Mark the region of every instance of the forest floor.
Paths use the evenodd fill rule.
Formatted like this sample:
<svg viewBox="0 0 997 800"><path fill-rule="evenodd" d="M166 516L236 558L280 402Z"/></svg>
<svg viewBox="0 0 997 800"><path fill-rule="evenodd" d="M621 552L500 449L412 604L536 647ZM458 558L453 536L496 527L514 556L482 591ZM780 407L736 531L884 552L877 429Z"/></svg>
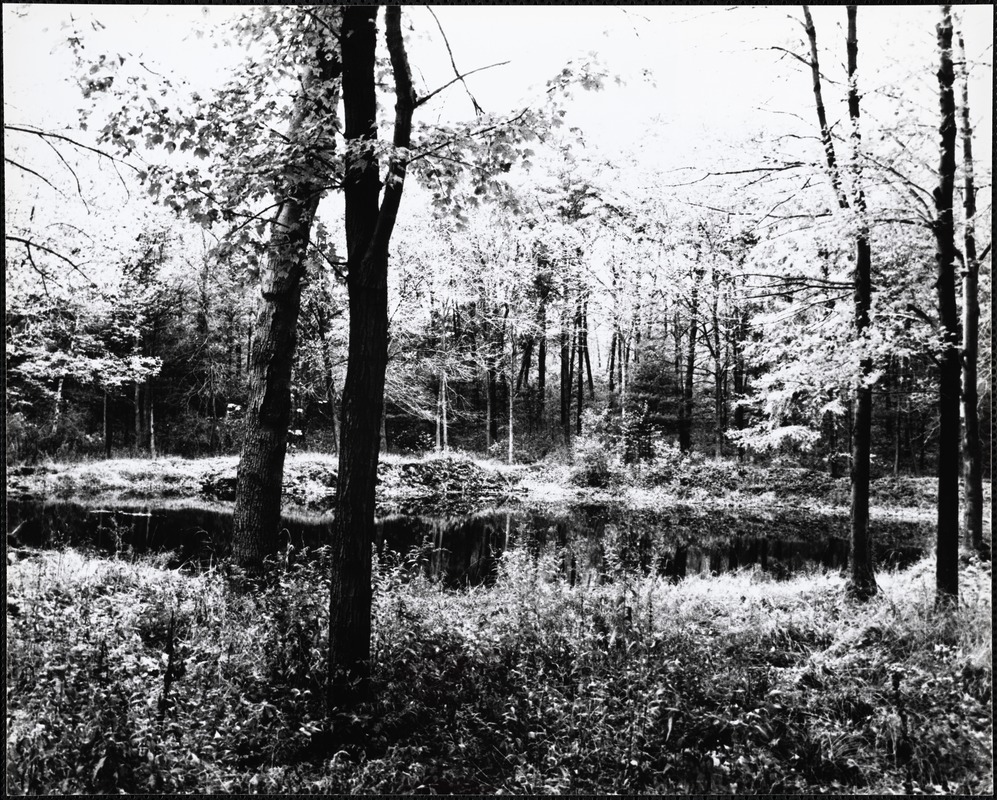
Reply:
<svg viewBox="0 0 997 800"><path fill-rule="evenodd" d="M382 565L375 579L372 697L355 709L328 713L324 703L328 581L327 550L305 563L278 562L270 582L251 593L239 588L218 568L166 569L164 557L116 558L65 550L29 550L7 567L7 789L9 793L413 793L992 793L992 566L965 552L960 559L960 608L935 610L933 557L876 575L881 592L866 604L849 600L840 573L806 573L783 581L757 568L675 582L652 575L574 586L557 577L556 555L505 554L495 584L448 592L419 573ZM551 464L513 467L460 457L386 458L380 470L379 506L383 512L425 509L450 514L497 504L622 504L639 509L689 507L758 513L776 507L811 514L847 514L848 481L793 467L765 467L693 458L600 476L597 488L576 468ZM11 495L106 503L204 502L228 508L234 488L235 457L135 459L12 467L7 486ZM286 462L285 505L313 514L327 512L335 482L335 457L295 452ZM925 523L933 519L934 479L885 477L873 481L873 515Z"/></svg>
<svg viewBox="0 0 997 800"><path fill-rule="evenodd" d="M371 696L357 708L327 712L323 697L328 617L327 562L279 563L270 583L251 593L233 587L222 570L166 570L154 557L134 561L42 550L7 567L7 793L72 793L710 793L992 793L992 581L990 564L962 557L959 610L935 610L932 559L876 576L881 592L866 604L849 600L840 574L816 573L779 581L756 569L673 582L651 576L618 583L573 586L556 578L557 562L515 551L503 558L495 585L456 592L391 568L377 573L374 595Z"/></svg>

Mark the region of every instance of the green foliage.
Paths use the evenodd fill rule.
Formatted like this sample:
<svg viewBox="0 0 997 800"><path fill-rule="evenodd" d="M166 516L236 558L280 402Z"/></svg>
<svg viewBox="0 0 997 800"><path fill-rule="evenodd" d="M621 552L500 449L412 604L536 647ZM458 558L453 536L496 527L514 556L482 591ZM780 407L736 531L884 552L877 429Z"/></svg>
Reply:
<svg viewBox="0 0 997 800"><path fill-rule="evenodd" d="M897 792L909 779L917 792L987 792L991 787L990 566L973 560L963 566L963 609L938 615L933 609L931 562L880 576L881 596L862 606L843 600L843 579L825 574L780 581L753 571L674 584L619 575L614 583L573 587L558 577L561 554L550 549L532 557L520 549L505 556L494 587L448 592L419 576L418 556L375 566L372 699L327 720L323 700L328 553L283 555L267 580L250 592L217 570L197 575L64 553L42 553L14 564L8 581L8 792L42 792L496 793Z"/></svg>

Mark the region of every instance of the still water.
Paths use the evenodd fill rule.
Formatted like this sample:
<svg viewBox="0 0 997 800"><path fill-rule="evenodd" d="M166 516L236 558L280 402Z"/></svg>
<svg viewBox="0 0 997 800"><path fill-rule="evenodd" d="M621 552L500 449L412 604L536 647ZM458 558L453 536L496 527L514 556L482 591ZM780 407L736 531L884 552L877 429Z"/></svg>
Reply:
<svg viewBox="0 0 997 800"><path fill-rule="evenodd" d="M692 575L714 575L755 565L779 578L816 569L843 570L848 564L848 517L789 510L750 513L675 507L660 511L637 511L602 505L574 505L541 510L495 509L461 517L393 516L377 520L376 544L383 563L404 561L450 588L493 583L500 555L512 549L522 549L534 556L547 554L558 563L562 578L571 582L605 582L636 574L656 574L677 580ZM77 503L13 500L7 503L7 533L11 543L33 547L71 546L105 553L136 554L171 552L170 564L209 563L227 553L232 533L232 512L197 505L92 507ZM315 547L327 541L330 518L286 517L282 520L282 541L298 547ZM879 547L875 556L881 566L906 566L922 555L923 532L913 523L903 543Z"/></svg>

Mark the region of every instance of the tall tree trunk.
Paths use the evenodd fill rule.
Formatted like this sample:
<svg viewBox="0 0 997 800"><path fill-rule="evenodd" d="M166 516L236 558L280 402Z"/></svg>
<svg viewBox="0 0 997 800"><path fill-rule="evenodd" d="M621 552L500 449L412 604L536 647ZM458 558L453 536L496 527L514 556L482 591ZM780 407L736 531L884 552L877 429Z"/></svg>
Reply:
<svg viewBox="0 0 997 800"><path fill-rule="evenodd" d="M339 418L337 410L337 398L333 370L331 344L328 338L329 333L325 311L319 306L315 311L317 330L320 342L324 376L326 403L330 420L333 430L333 453L338 453L340 433L339 426Z"/></svg>
<svg viewBox="0 0 997 800"><path fill-rule="evenodd" d="M538 313L538 343L537 366L537 400L536 407L537 411L536 422L543 424L545 413L546 375L547 347L546 326L546 297L542 296Z"/></svg>
<svg viewBox="0 0 997 800"><path fill-rule="evenodd" d="M595 394L594 385L588 340L588 327L587 304L587 299L583 302L582 311L582 350L586 371L587 382L590 400L594 400Z"/></svg>
<svg viewBox="0 0 997 800"><path fill-rule="evenodd" d="M444 453L449 452L448 406L448 397L447 399L448 385L446 372L442 372L440 382L440 405L441 425L442 447Z"/></svg>
<svg viewBox="0 0 997 800"><path fill-rule="evenodd" d="M864 600L877 592L869 531L869 498L872 404L872 387L868 384L872 369L872 360L864 356L860 362L860 377L855 392L851 422L852 463L851 468L851 533L849 593ZM871 306L871 254L864 196L858 171L860 139L860 98L856 83L857 59L856 6L847 6L848 25L847 44L849 85L848 104L851 124L852 160L855 169L856 205L860 220L860 229L856 242L856 257L853 281L856 338L862 343L864 332L869 328L869 310ZM810 45L812 78L816 109L830 177L839 208L848 209L850 204L842 182L823 102L816 33L809 7L804 5L805 26Z"/></svg>
<svg viewBox="0 0 997 800"><path fill-rule="evenodd" d="M249 369L249 396L245 412L244 434L237 477L232 553L237 563L252 575L261 572L264 558L276 549L280 516L282 477L290 416L290 380L296 343L296 329L300 305L301 285L312 224L325 181L293 183L293 176L288 176L290 185L271 226L271 234ZM293 139L311 118L333 118L339 94L333 88L341 66L333 56L335 48L316 47L317 71L306 68L288 136ZM320 175L324 157L318 152L313 166Z"/></svg>
<svg viewBox="0 0 997 800"><path fill-rule="evenodd" d="M498 391L497 387L498 381L496 362L501 352L500 346L497 345L496 338L495 326L489 321L490 336L486 336L488 350L486 358L487 367L486 372L487 407L487 427L486 444L489 448L498 441L498 419L501 413L498 403Z"/></svg>
<svg viewBox="0 0 997 800"><path fill-rule="evenodd" d="M148 445L149 457L155 459L157 456L155 433L154 398L153 387L151 381L147 381L145 398L147 414Z"/></svg>
<svg viewBox="0 0 997 800"><path fill-rule="evenodd" d="M580 296L577 303L575 322L575 337L578 367L577 396L577 408L575 432L579 437L582 433L582 418L584 403L584 370L583 359L584 337L582 303Z"/></svg>
<svg viewBox="0 0 997 800"><path fill-rule="evenodd" d="M608 371L608 389L611 396L615 389L615 363L617 334L614 326L611 338Z"/></svg>
<svg viewBox="0 0 997 800"><path fill-rule="evenodd" d="M959 465L960 423L959 414L961 371L959 344L960 325L956 300L954 263L956 259L953 201L956 160L956 114L954 98L954 72L952 60L952 27L951 6L943 5L942 18L936 29L941 63L938 72L940 120L939 184L934 193L936 217L933 223L936 246L938 317L944 344L939 361L939 435L936 570L936 604L940 606L956 605L958 601L959 489Z"/></svg>
<svg viewBox="0 0 997 800"><path fill-rule="evenodd" d="M844 209L849 207L847 196L843 188L830 129L823 100L815 26L808 5L802 5L805 21L805 29L809 40L811 56L810 62L817 116L830 177L837 201L840 208ZM851 36L847 47L851 48Z"/></svg>
<svg viewBox="0 0 997 800"><path fill-rule="evenodd" d="M366 695L369 666L372 600L371 571L379 438L378 429L383 406L388 334L387 299L388 249L404 186L407 163L394 156L389 161L383 198L378 208L380 182L378 164L372 147L376 129L376 96L375 91L376 7L344 6L341 44L346 141L344 180L350 326L347 372L342 395L342 431L334 522L331 531L332 569L330 584L329 680L329 707ZM410 146L412 116L416 103L402 32L400 7L394 6L385 9L386 39L394 76L396 101L393 145L402 153Z"/></svg>
<svg viewBox="0 0 997 800"><path fill-rule="evenodd" d="M141 400L142 386L140 381L136 380L134 383L133 397L134 415L134 447L136 455L140 452L142 447L142 413Z"/></svg>
<svg viewBox="0 0 997 800"><path fill-rule="evenodd" d="M515 390L517 394L521 391L529 388L529 375L532 364L532 355L534 344L532 340L526 340L523 345L523 351L520 368L517 375L515 386Z"/></svg>
<svg viewBox="0 0 997 800"><path fill-rule="evenodd" d="M990 554L983 535L982 445L980 434L978 403L978 368L980 307L978 286L979 278L979 263L976 250L975 229L975 217L976 211L974 169L968 87L968 68L963 38L961 32L958 37L960 71L965 223L964 243L965 259L962 284L963 302L963 384L962 389L965 436L963 454L964 501L964 524L969 544L978 553L988 558Z"/></svg>
<svg viewBox="0 0 997 800"><path fill-rule="evenodd" d="M891 363L895 364L894 396L893 413L893 443L894 447L893 464L893 477L899 477L901 466L903 419L903 405L902 401L904 390L902 359L898 356L891 359Z"/></svg>
<svg viewBox="0 0 997 800"><path fill-rule="evenodd" d="M515 362L515 336L510 332L510 341L512 349L509 366L509 371L507 383L508 387L508 462L511 466L514 462L514 400L516 392L513 388L512 373Z"/></svg>
<svg viewBox="0 0 997 800"><path fill-rule="evenodd" d="M733 414L733 420L734 428L739 431L743 430L745 426L745 412L743 402L746 389L745 370L745 364L742 343L746 337L747 319L747 312L738 310L737 315L737 325L731 345L733 368L733 395L735 403ZM745 457L745 447L738 443L737 452L739 462Z"/></svg>
<svg viewBox="0 0 997 800"><path fill-rule="evenodd" d="M495 411L494 407L495 401L495 388L494 373L490 365L486 365L485 374L485 389L486 411L485 429L486 437L486 452L490 449L495 439L495 421L494 423Z"/></svg>
<svg viewBox="0 0 997 800"><path fill-rule="evenodd" d="M104 439L104 451L106 459L111 459L112 455L112 430L109 409L109 393L106 387L103 393L103 417Z"/></svg>
<svg viewBox="0 0 997 800"><path fill-rule="evenodd" d="M687 348L683 381L679 436L680 451L684 453L691 449L691 439L693 404L694 372L696 351L695 347L699 323L698 318L698 284L702 277L703 271L700 267L694 271L694 281L692 289L690 304L690 319L689 323Z"/></svg>
<svg viewBox="0 0 997 800"><path fill-rule="evenodd" d="M872 359L865 355L860 361L860 375L856 393L851 476L851 540L849 593L861 599L871 597L877 593L869 527L869 498L872 410ZM859 168L860 132L860 102L856 79L858 46L856 28L857 6L847 6L848 27L847 44L849 85L848 104L852 128L851 139L853 148L852 161L855 174L855 203L859 218L854 277L854 306L856 334L861 346L870 323L871 293L871 253L865 200Z"/></svg>
<svg viewBox="0 0 997 800"><path fill-rule="evenodd" d="M571 375L569 362L570 356L570 335L567 315L563 313L562 326L560 337L560 419L563 441L566 446L570 444L571 435L570 414L571 384Z"/></svg>

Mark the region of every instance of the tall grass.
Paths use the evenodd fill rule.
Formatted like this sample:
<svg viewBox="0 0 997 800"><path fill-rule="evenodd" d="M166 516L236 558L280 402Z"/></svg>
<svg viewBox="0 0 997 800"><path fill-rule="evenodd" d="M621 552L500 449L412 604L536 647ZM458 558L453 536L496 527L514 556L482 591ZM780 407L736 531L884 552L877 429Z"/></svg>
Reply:
<svg viewBox="0 0 997 800"><path fill-rule="evenodd" d="M67 552L39 554L10 566L8 580L8 791L12 793L223 792L692 793L715 792L985 792L992 789L990 566L969 560L961 571L963 606L954 612L934 612L931 561L878 577L882 593L864 606L847 601L839 575L815 574L779 582L756 570L671 583L654 577L622 574L615 582L572 586L558 576L560 554L507 553L494 586L452 593L427 580L403 560L376 565L371 699L356 708L327 714L324 704L328 555L306 560L285 554L266 585L253 592L238 589L219 569L196 574L166 570L154 561L128 563Z"/></svg>

